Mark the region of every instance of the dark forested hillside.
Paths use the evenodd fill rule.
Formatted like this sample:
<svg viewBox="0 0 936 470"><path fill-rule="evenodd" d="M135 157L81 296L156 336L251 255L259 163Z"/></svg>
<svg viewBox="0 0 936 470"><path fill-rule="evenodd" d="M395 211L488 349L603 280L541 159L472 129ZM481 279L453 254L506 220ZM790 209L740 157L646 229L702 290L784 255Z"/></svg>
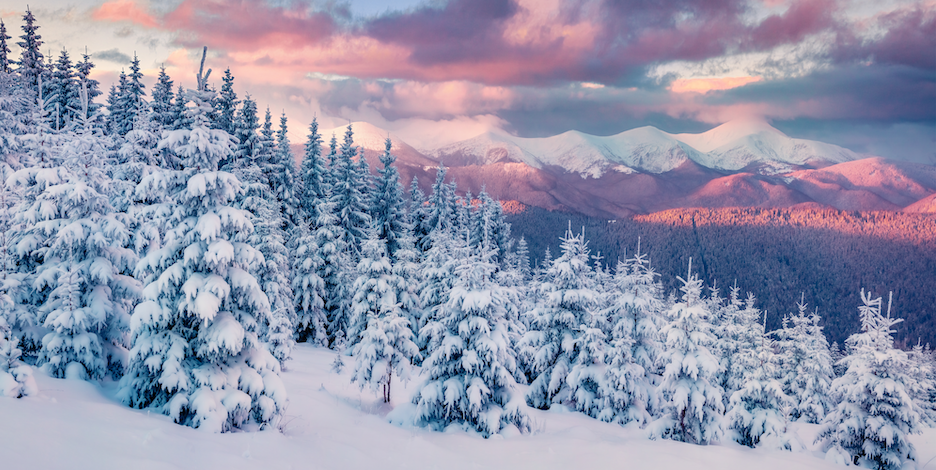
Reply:
<svg viewBox="0 0 936 470"><path fill-rule="evenodd" d="M667 289L674 290L677 284L676 275L685 275L688 258L692 257L708 287L717 282L723 295L735 279L743 290L753 292L758 298L760 307L769 311L768 329L779 328L783 314L794 311L802 291L811 308L818 307L829 340L841 343L850 334L858 331L859 290L863 287L887 298L888 291L894 291L894 315L906 320L896 325L898 343L936 342L936 245L936 215L889 212L851 212L830 210L742 209L677 209L617 221L515 206L506 207L514 236L526 236L533 259L541 259L546 246L554 254L558 252L559 238L571 222L574 232L584 228L593 255L600 253L609 266L636 249L639 236L642 251L647 252Z"/></svg>

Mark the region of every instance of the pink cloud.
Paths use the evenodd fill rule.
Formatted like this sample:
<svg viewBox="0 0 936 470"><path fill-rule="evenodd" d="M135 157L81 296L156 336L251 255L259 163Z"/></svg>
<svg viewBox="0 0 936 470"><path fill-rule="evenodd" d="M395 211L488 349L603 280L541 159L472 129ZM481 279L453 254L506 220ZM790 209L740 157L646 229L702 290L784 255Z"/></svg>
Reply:
<svg viewBox="0 0 936 470"><path fill-rule="evenodd" d="M149 28L154 28L158 26L157 19L139 6L132 0L112 0L104 3L93 12L92 18L101 21L128 21L141 26Z"/></svg>

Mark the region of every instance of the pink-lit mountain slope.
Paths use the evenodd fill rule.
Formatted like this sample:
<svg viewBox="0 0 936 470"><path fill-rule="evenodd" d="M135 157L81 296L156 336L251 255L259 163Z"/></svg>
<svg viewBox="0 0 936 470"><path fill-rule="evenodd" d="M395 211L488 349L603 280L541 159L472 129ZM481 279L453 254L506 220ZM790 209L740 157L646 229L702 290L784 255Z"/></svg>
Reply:
<svg viewBox="0 0 936 470"><path fill-rule="evenodd" d="M416 176L423 190L428 191L440 161L448 168L448 176L458 182L459 190L477 194L483 187L496 198L554 210L563 210L603 217L617 217L683 207L829 207L844 210L926 210L925 200L936 192L936 167L896 161L856 153L831 144L792 138L762 121L732 121L700 134L670 134L648 126L605 137L573 131L546 138L520 138L497 130L422 153L387 131L366 123L353 123L355 143L361 147L373 171L379 166L378 156L383 152L385 139L390 136L404 185ZM322 132L327 141L333 132L341 142L344 127Z"/></svg>

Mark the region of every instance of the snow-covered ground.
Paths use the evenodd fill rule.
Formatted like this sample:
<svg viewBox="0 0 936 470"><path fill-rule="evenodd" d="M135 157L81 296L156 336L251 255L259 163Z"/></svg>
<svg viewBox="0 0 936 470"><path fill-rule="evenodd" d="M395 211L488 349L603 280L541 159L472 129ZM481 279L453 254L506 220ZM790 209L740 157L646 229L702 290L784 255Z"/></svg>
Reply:
<svg viewBox="0 0 936 470"><path fill-rule="evenodd" d="M281 375L290 395L290 404L279 430L222 434L213 434L173 424L167 417L125 407L114 399L114 383L101 386L82 381L54 379L36 371L39 395L22 399L0 398L0 468L7 469L420 469L605 469L739 469L776 470L844 468L824 461L811 443L818 426L797 424L800 436L811 450L799 453L751 449L731 443L703 447L669 441L649 441L641 430L603 423L576 412L529 410L539 432L531 435L496 436L488 440L459 431L444 433L392 425L385 416L392 408L381 404L378 397L349 383L350 358L342 375L330 371L336 353L302 344L295 349L289 370ZM919 455L918 470L936 469L936 429L911 437ZM409 391L395 383L393 404L406 406Z"/></svg>

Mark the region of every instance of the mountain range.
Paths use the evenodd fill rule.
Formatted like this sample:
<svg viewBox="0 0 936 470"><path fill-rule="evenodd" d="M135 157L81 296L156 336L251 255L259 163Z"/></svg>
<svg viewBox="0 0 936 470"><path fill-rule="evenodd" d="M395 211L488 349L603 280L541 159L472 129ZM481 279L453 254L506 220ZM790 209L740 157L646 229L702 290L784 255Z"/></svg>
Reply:
<svg viewBox="0 0 936 470"><path fill-rule="evenodd" d="M856 210L901 210L913 212L936 212L936 167L861 154L832 144L790 137L764 121L732 121L700 134L671 134L650 126L633 129L610 136L593 136L576 130L545 138L522 138L498 130L433 149L417 149L390 132L365 122L352 123L356 145L360 146L372 169L376 169L389 135L405 185L415 176L424 191L428 191L440 162L461 190L476 194L484 189L494 198L554 210L569 211L593 216L614 218L677 208L704 207L763 207ZM345 131L343 127L321 132L327 141L334 133L340 140Z"/></svg>

